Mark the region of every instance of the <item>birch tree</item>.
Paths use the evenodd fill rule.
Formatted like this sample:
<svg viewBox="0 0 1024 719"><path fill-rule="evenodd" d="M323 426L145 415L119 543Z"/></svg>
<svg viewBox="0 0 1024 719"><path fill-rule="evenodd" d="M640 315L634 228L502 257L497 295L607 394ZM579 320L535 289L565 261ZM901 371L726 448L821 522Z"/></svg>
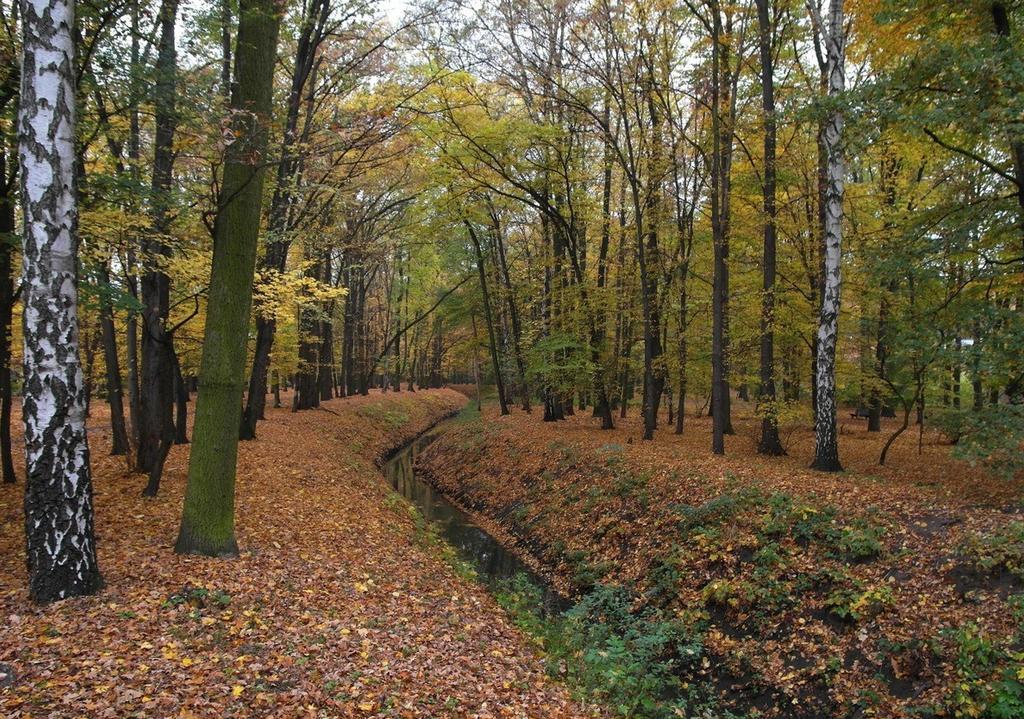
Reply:
<svg viewBox="0 0 1024 719"><path fill-rule="evenodd" d="M830 0L828 26L824 26L819 4L809 3L808 7L817 32L825 46L826 73L828 80L828 114L823 139L826 156L826 182L824 198L824 242L823 287L817 336L818 348L815 383L818 392L815 419L815 457L811 467L823 471L842 471L838 453L836 387L835 368L841 293L841 252L845 164L842 146L844 116L838 100L845 90L845 37L843 0Z"/></svg>
<svg viewBox="0 0 1024 719"><path fill-rule="evenodd" d="M22 73L18 129L23 217L23 277L24 391L23 414L26 455L25 527L30 596L36 601L44 602L93 593L102 583L96 558L89 453L85 424L87 394L78 355L77 288L77 217L75 155L74 3L70 0L23 0L21 6L23 22Z"/></svg>

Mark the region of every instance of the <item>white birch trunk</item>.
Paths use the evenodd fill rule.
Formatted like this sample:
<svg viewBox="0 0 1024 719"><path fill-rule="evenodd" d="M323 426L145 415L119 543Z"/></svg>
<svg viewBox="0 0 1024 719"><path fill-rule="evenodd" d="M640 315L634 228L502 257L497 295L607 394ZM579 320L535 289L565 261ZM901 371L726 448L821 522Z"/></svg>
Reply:
<svg viewBox="0 0 1024 719"><path fill-rule="evenodd" d="M34 600L44 602L91 593L101 585L95 550L91 482L85 422L85 389L78 354L76 254L77 248L77 213L75 189L75 106L73 29L74 0L22 0L23 36L21 93L18 120L18 144L23 212L24 370L25 381L23 406L26 452L25 516L30 595Z"/></svg>
<svg viewBox="0 0 1024 719"><path fill-rule="evenodd" d="M825 129L824 142L827 154L824 231L825 254L823 292L817 337L818 351L816 367L817 407L815 422L816 437L815 458L812 467L824 471L842 471L838 453L835 366L841 291L841 251L845 165L842 146L843 114L837 100L845 90L845 38L843 0L831 0L828 28L821 27L820 17L817 22L825 46L827 60L828 92L830 102L828 122Z"/></svg>

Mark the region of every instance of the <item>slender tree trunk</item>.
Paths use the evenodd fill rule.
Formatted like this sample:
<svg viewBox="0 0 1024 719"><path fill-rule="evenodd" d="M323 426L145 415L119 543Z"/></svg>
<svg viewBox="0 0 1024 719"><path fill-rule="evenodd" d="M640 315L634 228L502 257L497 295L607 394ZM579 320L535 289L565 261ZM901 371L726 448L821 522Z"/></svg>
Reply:
<svg viewBox="0 0 1024 719"><path fill-rule="evenodd" d="M321 332L320 308L313 306L307 302L299 308L299 365L296 375L296 398L293 406L294 410L304 410L319 407L320 395L318 381L318 371L320 363ZM317 262L306 271L306 276L312 280L319 280L321 275L321 263ZM265 395L265 387L257 390Z"/></svg>
<svg viewBox="0 0 1024 719"><path fill-rule="evenodd" d="M189 444L187 429L187 405L189 398L189 393L181 369L180 362L176 353L172 352L174 368L174 387L176 416L175 421L175 437L174 444L181 445Z"/></svg>
<svg viewBox="0 0 1024 719"><path fill-rule="evenodd" d="M761 316L759 405L762 415L761 437L758 446L758 453L773 456L785 455L778 433L778 414L774 372L774 324L775 302L776 245L776 127L773 68L773 29L771 24L769 0L757 0L761 68L764 135L763 208L764 215L763 240L763 287Z"/></svg>
<svg viewBox="0 0 1024 719"><path fill-rule="evenodd" d="M201 388L196 400L194 435L181 525L175 552L221 556L238 554L234 531L234 490L239 431L238 412L243 392L248 330L264 178L264 165L272 106L273 79L281 6L276 0L240 0L234 85L231 106L236 140L228 147L214 230L214 249L209 298L201 364Z"/></svg>
<svg viewBox="0 0 1024 719"><path fill-rule="evenodd" d="M675 435L682 435L685 427L685 407L687 392L687 357L688 353L687 336L687 294L685 278L686 270L682 269L681 273L684 279L680 282L679 300L680 304L679 311L679 326L677 340L677 356L679 364L678 371L678 406L676 414L674 431Z"/></svg>
<svg viewBox="0 0 1024 719"><path fill-rule="evenodd" d="M1010 130L1010 152L1014 170L1014 176L1016 181L1015 194L1018 205L1020 236L1023 252L1024 250L1024 138L1024 134L1019 128ZM1009 46L1011 36L1011 26L1007 3L1003 0L994 0L991 5L992 16L998 38ZM1016 42L1020 42L1019 37Z"/></svg>
<svg viewBox="0 0 1024 719"><path fill-rule="evenodd" d="M479 413L482 409L482 384L478 351L477 327L474 314L471 314L471 319L473 334L473 359L474 379L476 386L476 408Z"/></svg>
<svg viewBox="0 0 1024 719"><path fill-rule="evenodd" d="M333 349L334 343L333 334L334 300L328 302L324 315L320 323L320 336L321 340L318 352L318 363L317 383L320 402L332 399L333 393L333 384L334 364ZM330 253L325 253L321 263L323 271L321 281L330 285L333 274Z"/></svg>
<svg viewBox="0 0 1024 719"><path fill-rule="evenodd" d="M231 94L231 74L232 42L231 38L232 24L232 15L231 0L220 0L221 60L221 92L226 107L230 102Z"/></svg>
<svg viewBox="0 0 1024 719"><path fill-rule="evenodd" d="M496 338L482 251L479 239L471 224L464 220L464 224L468 231L474 247L483 301L484 317L487 326L491 358L501 415L508 415L509 412L498 354Z"/></svg>
<svg viewBox="0 0 1024 719"><path fill-rule="evenodd" d="M728 377L726 372L728 280L728 248L723 220L723 178L725 171L723 160L722 103L722 29L720 8L717 1L712 3L713 38L712 61L712 106L711 113L713 150L711 168L711 217L714 252L714 271L712 311L712 396L711 409L713 417L712 448L714 454L725 454L724 437L728 430L726 405L729 393Z"/></svg>
<svg viewBox="0 0 1024 719"><path fill-rule="evenodd" d="M96 558L89 451L85 423L86 399L78 349L76 257L78 241L75 158L74 4L69 0L22 2L22 77L18 125L23 223L23 282L24 389L23 414L26 460L25 525L30 598L44 602L93 593L103 584Z"/></svg>
<svg viewBox="0 0 1024 719"><path fill-rule="evenodd" d="M962 339L958 336L955 341L956 355L957 358L952 368L952 400L953 408L959 411L961 408L962 365L960 360L962 349Z"/></svg>
<svg viewBox="0 0 1024 719"><path fill-rule="evenodd" d="M123 394L112 307L109 299L103 299L100 308L100 318L106 374L106 391L111 417L112 446L111 455L126 455L130 448L124 416ZM108 270L105 264L100 269L102 283L109 285L110 281Z"/></svg>
<svg viewBox="0 0 1024 719"><path fill-rule="evenodd" d="M883 288L883 293L879 302L879 309L878 324L876 336L875 359L875 370L879 381L886 381L886 364L888 356L887 334L888 328L889 302L887 290ZM878 387L874 387L871 391L868 421L868 432L880 432L881 428L882 400L882 395Z"/></svg>
<svg viewBox="0 0 1024 719"><path fill-rule="evenodd" d="M261 273L272 275L282 273L285 269L291 240L289 236L289 216L294 200L293 187L301 166L295 145L300 141L299 118L303 100L303 93L314 67L316 52L331 3L327 0L313 0L307 4L296 47L295 61L285 118L285 127L281 145L281 155L278 162L276 182L269 212L269 229L270 241L260 264ZM267 380L276 327L276 319L272 316L265 317L259 312L256 319L257 334L245 405L242 413L240 435L242 439L255 439L256 422L264 416Z"/></svg>
<svg viewBox="0 0 1024 719"><path fill-rule="evenodd" d="M889 351L888 341L890 304L890 297L899 287L894 280L884 284L879 301L878 326L876 331L875 368L878 382L887 382L887 362ZM896 184L899 164L889 147L885 147L880 165L880 188L887 213L885 222L886 238L895 241L895 226L891 216L896 210L897 200L897 188ZM868 420L868 432L877 432L881 430L881 419L883 398L877 381L870 394Z"/></svg>
<svg viewBox="0 0 1024 719"><path fill-rule="evenodd" d="M326 401L333 398L333 324L328 318L321 323L321 342L319 350L319 366L317 379L320 401Z"/></svg>
<svg viewBox="0 0 1024 719"><path fill-rule="evenodd" d="M132 310L127 317L126 324L125 344L127 367L127 381L128 413L131 436L133 443L137 448L141 428L140 423L139 371L138 334L139 315ZM138 294L137 284L133 276L129 276L128 281L133 296L137 299ZM133 272L135 268L131 267L128 272ZM134 265L134 261L129 264Z"/></svg>
<svg viewBox="0 0 1024 719"><path fill-rule="evenodd" d="M13 321L13 309L16 301L13 274L13 252L16 239L14 184L17 177L13 174L9 175L7 167L8 148L5 142L0 148L0 189L3 193L0 197L0 463L3 483L16 483L16 476L13 461L11 433L11 413L14 400L12 383L10 335ZM18 74L18 70L10 70L15 83Z"/></svg>
<svg viewBox="0 0 1024 719"><path fill-rule="evenodd" d="M633 390L633 384L632 373L630 364L631 360L633 340L632 333L633 327L632 322L627 321L623 334L624 340L622 354L622 373L620 379L620 405L619 418L626 418L627 414L628 402L632 398Z"/></svg>
<svg viewBox="0 0 1024 719"><path fill-rule="evenodd" d="M644 425L643 440L652 440L657 423L659 407L665 384L665 373L661 335L661 315L659 306L658 277L660 271L659 224L661 219L660 184L663 171L661 149L661 120L654 94L655 83L653 70L648 68L645 91L653 138L648 170L647 201L644 208L644 220L646 224L646 236L638 239L638 260L640 268L642 310L644 314L644 356L645 364L643 413Z"/></svg>
<svg viewBox="0 0 1024 719"><path fill-rule="evenodd" d="M143 326L142 338L139 431L136 466L139 471L149 473L150 479L144 491L145 496L155 496L159 488L159 473L153 470L167 456L162 445L173 441L173 351L166 325L168 319L170 280L159 261L171 253L164 240L170 225L170 197L174 157L173 140L176 124L176 63L175 34L178 0L163 0L160 10L160 37L154 90L155 120L154 159L152 181L152 236L144 242L146 271L142 278Z"/></svg>
<svg viewBox="0 0 1024 719"><path fill-rule="evenodd" d="M903 419L901 424L886 441L881 451L879 459L879 465L884 467L888 453L895 440L909 428L909 419L912 407L912 402L903 401L904 408Z"/></svg>
<svg viewBox="0 0 1024 719"><path fill-rule="evenodd" d="M363 283L360 288L358 324L357 365L357 380L359 393L364 396L368 396L372 377L373 369L369 365L369 319L366 301L372 278ZM439 345L442 340L439 336L438 341ZM437 362L440 363L440 356ZM440 384L440 374L438 380Z"/></svg>
<svg viewBox="0 0 1024 719"><path fill-rule="evenodd" d="M829 472L842 470L839 458L838 445L835 367L841 292L841 249L845 166L842 147L843 111L836 105L832 105L824 138L827 151L827 182L825 212L825 263L823 276L824 284L818 333L818 352L816 372L817 400L815 458L811 468ZM831 0L828 32L821 32L827 45L829 92L830 99L836 102L845 89L845 38L843 0Z"/></svg>
<svg viewBox="0 0 1024 719"><path fill-rule="evenodd" d="M129 127L127 147L129 169L133 182L139 184L141 135L139 105L141 93L140 88L140 53L139 0L132 0L130 16L131 34L129 80ZM133 311L128 314L126 322L127 395L130 430L132 441L137 448L140 432L139 363L138 348L138 314ZM136 258L133 244L130 243L126 253L125 279L133 298L139 301L139 288L136 279Z"/></svg>
<svg viewBox="0 0 1024 719"><path fill-rule="evenodd" d="M521 325L514 290L512 284L505 252L504 239L496 214L493 214L493 221L496 245L502 280L507 298L510 321L512 325L513 345L518 375L522 409L527 413L531 412L529 385L527 378L526 366L521 345Z"/></svg>

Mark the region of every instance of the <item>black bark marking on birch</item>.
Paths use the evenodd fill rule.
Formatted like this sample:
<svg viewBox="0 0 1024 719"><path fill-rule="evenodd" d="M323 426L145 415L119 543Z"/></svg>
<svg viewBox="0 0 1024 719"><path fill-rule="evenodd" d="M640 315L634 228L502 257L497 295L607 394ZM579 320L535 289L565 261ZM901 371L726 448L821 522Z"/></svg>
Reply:
<svg viewBox="0 0 1024 719"><path fill-rule="evenodd" d="M78 358L77 290L76 273L77 231L74 134L74 7L71 0L52 0L43 7L31 2L22 2L23 68L18 124L23 213L24 361L25 380L23 409L26 455L25 524L30 597L35 601L46 602L95 592L103 585L96 558L88 442L85 429L86 402L83 373Z"/></svg>
<svg viewBox="0 0 1024 719"><path fill-rule="evenodd" d="M816 15L815 22L826 43L829 110L823 139L827 157L824 211L824 252L823 281L818 333L818 347L816 371L817 405L815 420L815 457L811 468L827 472L842 471L838 450L837 414L835 368L841 293L841 250L845 169L842 144L844 118L842 109L838 106L839 98L845 90L845 39L843 0L831 0L828 30L824 29L820 16Z"/></svg>

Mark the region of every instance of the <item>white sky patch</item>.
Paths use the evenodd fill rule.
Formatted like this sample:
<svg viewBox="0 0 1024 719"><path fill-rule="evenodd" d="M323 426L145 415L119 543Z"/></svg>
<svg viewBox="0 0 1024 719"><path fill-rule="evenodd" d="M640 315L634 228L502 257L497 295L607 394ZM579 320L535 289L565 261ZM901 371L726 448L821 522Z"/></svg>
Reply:
<svg viewBox="0 0 1024 719"><path fill-rule="evenodd" d="M401 20L408 6L408 0L380 0L378 7L380 13L394 25L397 25Z"/></svg>

